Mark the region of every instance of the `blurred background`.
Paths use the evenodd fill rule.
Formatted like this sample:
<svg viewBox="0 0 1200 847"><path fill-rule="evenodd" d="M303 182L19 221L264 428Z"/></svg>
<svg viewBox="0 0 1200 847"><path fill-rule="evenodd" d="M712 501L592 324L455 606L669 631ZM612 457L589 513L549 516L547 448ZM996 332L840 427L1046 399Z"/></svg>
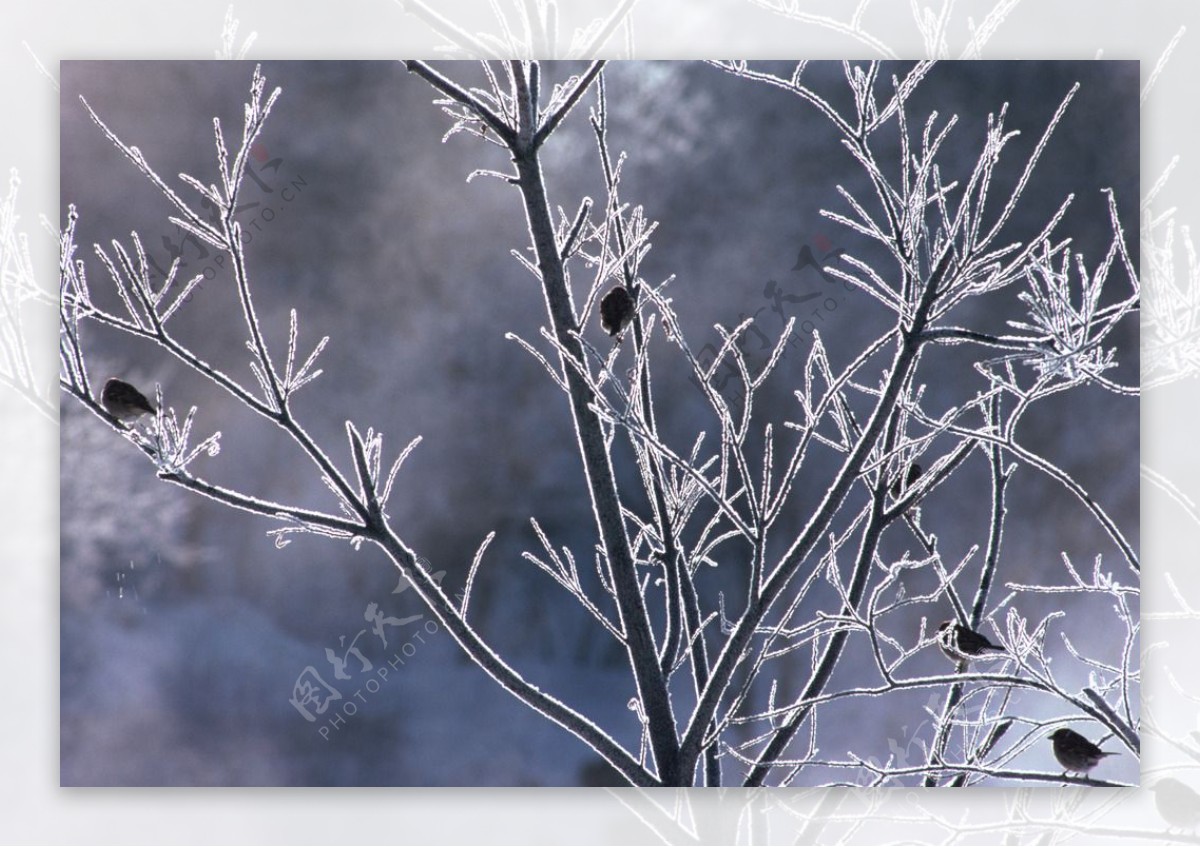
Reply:
<svg viewBox="0 0 1200 847"><path fill-rule="evenodd" d="M476 168L506 168L502 151L463 134L441 143L449 125L428 85L390 62L266 62L263 73L284 91L255 148L240 212L258 315L278 358L286 349L289 308L299 310L300 356L329 334L322 375L295 398L302 423L342 468L350 470L343 421L384 431L385 463L415 435L425 436L398 479L390 510L396 529L457 592L479 541L495 530L472 600L472 621L514 666L636 749L631 680L610 638L520 553L540 550L529 517L585 564L596 541L566 402L535 361L503 336L510 331L537 343L546 312L537 283L509 253L528 244L517 190L494 179L464 180ZM63 402L61 442L61 777L63 785L566 785L607 783L612 777L576 739L527 710L469 663L427 617L381 553L304 537L279 551L265 533L272 525L159 483L140 454L70 402ZM774 299L836 292L812 269L792 271L802 246L821 256L839 248L887 267L878 251L818 214L821 208L846 211L836 185L867 199L869 186L822 116L784 91L739 80L698 62L614 63L606 72L611 147L628 152L621 195L661 223L642 273L652 284L675 274L669 290L695 352L749 315L772 343L788 317L809 318L813 303ZM217 181L210 119L216 114L233 144L253 65L229 62L67 62L62 64L61 203L78 205L82 246L139 235L160 269L181 257L181 276L207 275L172 326L204 359L252 386L233 280L218 260L166 220L171 207L90 122L80 94L127 144L137 145L172 186L179 172ZM994 210L1073 83L1082 87L1049 145L1004 242L1034 235L1070 192L1076 199L1059 229L1094 266L1112 237L1102 188L1114 188L1129 246L1137 263L1138 64L1123 62L974 62L937 65L909 104L910 126L921 126L931 111L960 118L945 155L946 180L970 175L990 114L1010 102L1005 126L1019 130L997 169ZM150 391L156 381L179 413L196 404L199 434L221 430L222 453L192 467L209 480L268 498L329 510L337 508L319 478L287 438L154 348L94 326L86 329L93 385L116 374ZM1017 432L1023 443L1070 472L1138 543L1138 402L1084 387L1036 405ZM1010 486L1001 580L1063 583L1062 550L1084 569L1101 553L1107 568L1129 579L1106 535L1057 485L1023 468ZM979 454L922 506L947 562L986 542L989 478ZM603 198L594 144L582 108L551 139L545 163L551 203L573 214L582 195ZM825 725L833 749L877 755L916 736L929 692L917 692L881 714L879 702L849 706L844 726ZM678 358L660 343L655 376L660 425L682 453L713 420ZM838 305L815 318L836 367L886 328L889 316L869 297L837 288ZM923 359L926 408L938 414L986 387L960 350ZM761 399L762 422L800 419L794 399L807 348L792 346ZM1059 622L1063 633L1109 658L1120 653L1120 631L1096 604ZM1014 288L965 305L955 323L995 332L1021 313ZM735 596L746 571L734 550L701 579L706 597ZM798 530L835 466L818 456L793 496ZM840 63L812 63L805 78L840 107L850 103ZM1127 319L1114 339L1123 365L1110 376L1126 385L1138 381L1136 321ZM299 681L341 695L322 713L294 705ZM98 302L120 305L90 250L80 248ZM1137 763L1126 755L1105 765L1109 777L1136 781ZM481 82L478 65L447 63L441 69L459 81ZM895 558L919 546L902 528L883 548ZM621 484L639 486L628 449L615 454ZM1063 659L1062 682L1087 685L1087 668ZM932 649L909 670L946 671L946 661ZM1021 613L1040 617L1062 600L1022 600ZM559 82L583 65L547 63L546 78ZM940 622L949 607L913 609L912 641L922 614ZM759 365L769 352L752 332L745 354ZM788 687L802 684L808 657L797 653ZM1047 745L1020 763L1053 769ZM591 279L579 269L573 282L579 303ZM851 659L833 685L857 680ZM1119 274L1107 300L1125 297Z"/></svg>

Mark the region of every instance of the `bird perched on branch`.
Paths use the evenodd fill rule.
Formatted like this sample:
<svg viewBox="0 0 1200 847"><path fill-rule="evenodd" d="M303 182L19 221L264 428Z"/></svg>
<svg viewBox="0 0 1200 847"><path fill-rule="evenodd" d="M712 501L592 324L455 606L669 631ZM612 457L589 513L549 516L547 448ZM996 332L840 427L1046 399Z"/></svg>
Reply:
<svg viewBox="0 0 1200 847"><path fill-rule="evenodd" d="M891 485L890 492L894 499L899 499L901 494L912 488L920 477L923 472L921 465L914 462L909 466L906 474L902 476L898 475Z"/></svg>
<svg viewBox="0 0 1200 847"><path fill-rule="evenodd" d="M109 413L122 422L131 422L146 414L156 414L155 408L139 390L129 383L116 378L110 378L105 384L101 394L101 404Z"/></svg>
<svg viewBox="0 0 1200 847"><path fill-rule="evenodd" d="M635 311L635 302L623 284L618 284L605 294L600 303L601 326L612 337L618 336L632 321Z"/></svg>
<svg viewBox="0 0 1200 847"><path fill-rule="evenodd" d="M1057 729L1049 737L1053 744L1053 750L1055 757L1064 770L1064 774L1068 772L1077 772L1085 775L1105 757L1116 753L1104 751L1079 733L1065 727Z"/></svg>
<svg viewBox="0 0 1200 847"><path fill-rule="evenodd" d="M994 644L985 636L955 621L946 621L939 625L937 640L941 651L953 662L968 662L972 659L986 656L989 651L1004 652L1004 648Z"/></svg>

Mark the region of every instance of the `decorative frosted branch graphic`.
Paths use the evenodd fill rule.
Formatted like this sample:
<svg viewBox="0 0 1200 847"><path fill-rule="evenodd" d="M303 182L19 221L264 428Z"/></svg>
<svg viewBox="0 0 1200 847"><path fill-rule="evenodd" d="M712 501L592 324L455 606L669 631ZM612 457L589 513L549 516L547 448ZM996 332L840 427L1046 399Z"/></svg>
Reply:
<svg viewBox="0 0 1200 847"><path fill-rule="evenodd" d="M53 306L53 296L39 285L34 274L28 234L19 227L17 204L20 181L15 168L10 174L8 189L0 205L0 384L16 392L48 420L56 420L57 405L51 383L42 379L32 355L26 323L28 309L31 305L40 310Z"/></svg>
<svg viewBox="0 0 1200 847"><path fill-rule="evenodd" d="M964 59L981 59L983 48L1019 4L1021 0L997 0L979 20L969 16L966 21L954 21L954 2L941 2L940 7L911 5L912 22L923 48L918 53L931 59L959 58ZM868 23L870 0L857 0L849 14L830 15L804 9L798 0L748 0L749 4L771 12L788 21L825 30L837 36L845 38L876 56L887 59L898 59L900 55L890 44L895 44L895 35L890 33L885 37L879 34L880 29L891 30L900 23L894 20L884 25ZM966 34L965 44L957 56L951 56L951 42Z"/></svg>
<svg viewBox="0 0 1200 847"><path fill-rule="evenodd" d="M579 8L553 0L522 0L509 4L493 3L489 9L494 30L472 31L425 0L395 0L406 14L422 22L444 42L437 48L447 58L500 60L505 57L568 59L592 58L599 54L610 53L618 43L624 48L624 58L633 58L633 38L632 14L639 0L620 0L602 15L590 19L571 16Z"/></svg>

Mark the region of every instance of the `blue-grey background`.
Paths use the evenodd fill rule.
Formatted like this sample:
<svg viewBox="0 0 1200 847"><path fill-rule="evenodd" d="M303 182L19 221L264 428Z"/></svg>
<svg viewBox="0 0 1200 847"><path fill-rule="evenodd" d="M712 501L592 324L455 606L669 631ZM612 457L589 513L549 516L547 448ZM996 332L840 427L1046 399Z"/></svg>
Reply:
<svg viewBox="0 0 1200 847"><path fill-rule="evenodd" d="M418 433L426 438L400 475L390 511L397 529L456 589L482 536L496 530L471 606L476 625L525 673L636 745L631 683L609 639L519 553L537 547L529 515L585 563L594 537L566 405L544 373L504 332L535 340L545 312L536 283L508 253L527 244L518 195L496 180L463 181L471 169L505 167L503 153L464 135L439 143L448 125L427 85L393 62L266 62L268 85L285 89L257 146L242 198L256 308L277 352L286 341L288 308L300 311L300 356L328 333L323 376L300 393L297 407L306 427L347 469L343 421L384 430L388 457ZM305 538L280 551L264 533L271 525L159 484L139 455L65 400L62 415L61 779L64 785L572 785L605 779L582 744L526 710L460 657L450 639L413 625L392 631L387 651L368 630L356 643L376 669L407 641L413 651L376 692L361 687L370 674L352 657L347 682L334 681L325 648L341 653L364 627L368 602L401 619L422 612L379 552ZM763 291L771 279L793 294L834 291L814 274L791 272L799 247L841 248L889 266L879 252L818 214L821 207L845 211L835 185L870 196L858 169L817 111L784 92L739 80L700 62L614 64L607 72L612 146L628 152L622 196L662 222L643 272L652 282L676 273L671 291L695 351L750 313L772 340L783 326ZM1110 231L1102 188L1112 187L1137 261L1138 69L1133 62L977 62L940 64L908 106L913 127L932 110L959 117L943 165L965 182L992 113L1009 102L1007 126L1022 132L1004 151L994 196L1011 183L1071 84L1083 84L1035 174L1006 239L1032 236L1069 192L1077 198L1058 231L1094 264L1107 249ZM125 239L134 228L162 268L181 244L165 201L100 134L77 99L81 94L119 136L140 148L161 174L215 179L210 117L236 137L251 63L104 61L62 65L61 199L79 205L81 244ZM197 404L199 432L222 430L222 453L196 466L211 481L289 502L331 509L329 493L287 439L148 346L90 328L94 382L116 373L148 388L158 381L176 410ZM1022 425L1020 439L1075 475L1137 544L1138 403L1087 387L1041 404ZM1025 469L1013 481L1001 576L1005 581L1062 582L1061 550L1084 568L1101 552L1111 569L1124 569L1099 529L1061 489ZM187 242L182 273L212 272L176 320L175 331L217 366L252 382L230 275ZM988 473L979 455L924 508L950 562L986 539ZM828 742L867 755L910 740L928 694L846 707ZM572 211L583 194L601 197L593 143L581 109L549 144L550 201ZM676 357L663 347L656 382L663 425L682 453L711 421ZM844 362L886 326L887 314L863 293L850 293L818 320L835 362ZM310 665L359 705L342 725L305 721L288 702L295 680ZM929 354L919 377L935 410L984 388L960 350ZM1102 611L1081 605L1062 627L1077 642L1113 658L1121 635ZM776 423L799 418L790 393L802 377L803 348L790 353L769 385L763 417ZM1019 313L1014 288L969 305L957 322L998 332ZM842 106L848 97L840 65L810 65L805 79ZM817 460L794 497L797 530L833 466ZM735 557L701 579L705 596L735 595L742 573ZM1128 320L1113 339L1121 348L1120 383L1138 380L1136 325ZM940 621L947 608L918 608L898 637L914 640L919 613ZM1126 756L1108 775L1136 782L1138 764ZM868 683L851 654L838 683ZM100 264L86 251L94 292L107 291ZM1018 761L1030 767L1054 768L1044 748ZM904 533L884 547L894 557L917 545ZM455 78L476 80L476 65L444 65ZM629 456L618 451L619 476L637 486ZM1020 604L1024 614L1045 614L1058 600ZM917 667L944 671L945 660L930 650ZM556 81L583 65L546 66ZM1086 668L1067 675L1086 685Z"/></svg>

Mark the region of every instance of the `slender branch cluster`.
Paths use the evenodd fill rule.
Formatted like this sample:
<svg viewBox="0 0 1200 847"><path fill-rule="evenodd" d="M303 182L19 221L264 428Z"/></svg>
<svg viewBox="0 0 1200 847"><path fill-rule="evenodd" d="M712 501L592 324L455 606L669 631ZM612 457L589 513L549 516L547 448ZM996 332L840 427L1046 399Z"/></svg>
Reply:
<svg viewBox="0 0 1200 847"><path fill-rule="evenodd" d="M15 169L11 172L8 191L0 203L0 384L16 391L42 415L52 420L57 420L53 383L46 384L39 379L26 332L25 311L27 304L34 303L44 306L53 305L53 295L42 288L36 280L27 235L18 228L17 201L20 182Z"/></svg>

